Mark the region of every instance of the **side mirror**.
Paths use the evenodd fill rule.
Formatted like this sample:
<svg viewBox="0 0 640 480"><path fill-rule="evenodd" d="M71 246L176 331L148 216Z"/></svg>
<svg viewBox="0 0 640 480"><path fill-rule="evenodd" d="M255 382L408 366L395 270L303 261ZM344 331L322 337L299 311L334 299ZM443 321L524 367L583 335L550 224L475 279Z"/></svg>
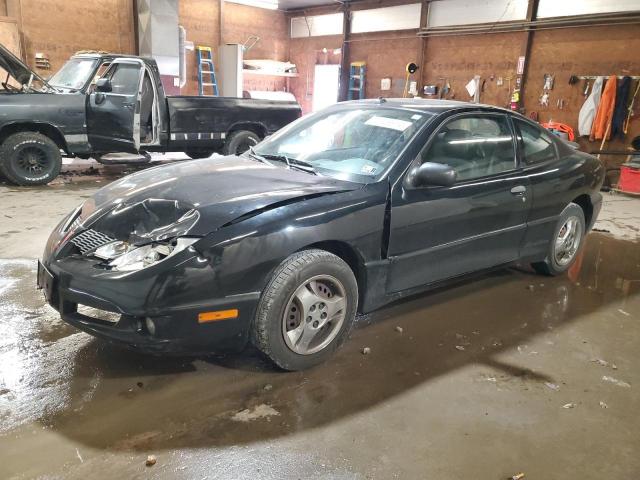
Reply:
<svg viewBox="0 0 640 480"><path fill-rule="evenodd" d="M96 91L105 93L112 92L112 87L111 80L107 78L101 78L96 81Z"/></svg>
<svg viewBox="0 0 640 480"><path fill-rule="evenodd" d="M407 180L412 187L438 186L449 187L455 184L457 176L456 171L448 165L440 163L426 162L410 170Z"/></svg>

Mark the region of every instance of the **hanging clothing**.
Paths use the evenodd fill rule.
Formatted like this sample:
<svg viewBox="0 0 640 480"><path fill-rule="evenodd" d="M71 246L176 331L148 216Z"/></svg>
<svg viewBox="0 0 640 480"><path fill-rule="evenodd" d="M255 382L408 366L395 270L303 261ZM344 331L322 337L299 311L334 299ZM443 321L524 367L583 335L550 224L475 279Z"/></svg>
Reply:
<svg viewBox="0 0 640 480"><path fill-rule="evenodd" d="M586 136L590 135L593 123L600 101L604 79L602 76L598 76L595 80L593 84L591 93L586 100L580 110L578 122L578 131L580 136Z"/></svg>
<svg viewBox="0 0 640 480"><path fill-rule="evenodd" d="M627 103L631 85L631 78L628 76L624 76L617 89L615 106L612 119L611 132L611 138L614 138L618 136L624 137L624 124L628 111Z"/></svg>
<svg viewBox="0 0 640 480"><path fill-rule="evenodd" d="M616 75L611 75L605 85L600 102L592 127L589 141L600 140L606 136L608 140L610 137L610 127L614 110L616 97L617 79Z"/></svg>

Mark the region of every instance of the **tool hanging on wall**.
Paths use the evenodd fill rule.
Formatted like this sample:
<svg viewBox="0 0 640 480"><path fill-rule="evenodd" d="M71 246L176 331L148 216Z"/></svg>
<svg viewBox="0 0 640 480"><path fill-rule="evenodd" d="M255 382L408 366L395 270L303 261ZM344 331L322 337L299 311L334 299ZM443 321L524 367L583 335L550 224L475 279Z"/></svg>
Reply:
<svg viewBox="0 0 640 480"><path fill-rule="evenodd" d="M443 99L441 98L446 98L449 93L451 89L451 86L447 78L446 80L445 78L443 86L440 90L438 97L438 98Z"/></svg>
<svg viewBox="0 0 640 480"><path fill-rule="evenodd" d="M406 73L406 78L405 85L403 93L403 98L406 98L409 92L409 87L410 75L414 74L418 69L418 65L412 62L411 62L406 65L405 69Z"/></svg>

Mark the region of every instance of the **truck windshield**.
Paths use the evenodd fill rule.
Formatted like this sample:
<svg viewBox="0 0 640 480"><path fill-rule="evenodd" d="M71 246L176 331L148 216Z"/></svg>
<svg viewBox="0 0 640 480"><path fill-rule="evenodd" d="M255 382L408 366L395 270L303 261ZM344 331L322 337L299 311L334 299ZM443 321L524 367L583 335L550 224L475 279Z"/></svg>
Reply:
<svg viewBox="0 0 640 480"><path fill-rule="evenodd" d="M281 156L310 165L317 173L360 183L371 183L377 181L394 162L403 149L416 133L433 115L428 112L413 109L373 106L358 108L346 108L325 110L300 119L256 146L254 152L265 157Z"/></svg>
<svg viewBox="0 0 640 480"><path fill-rule="evenodd" d="M66 89L77 90L81 88L86 84L94 70L98 61L97 59L85 58L73 58L65 63L65 65L55 74L51 78L49 82L52 86Z"/></svg>

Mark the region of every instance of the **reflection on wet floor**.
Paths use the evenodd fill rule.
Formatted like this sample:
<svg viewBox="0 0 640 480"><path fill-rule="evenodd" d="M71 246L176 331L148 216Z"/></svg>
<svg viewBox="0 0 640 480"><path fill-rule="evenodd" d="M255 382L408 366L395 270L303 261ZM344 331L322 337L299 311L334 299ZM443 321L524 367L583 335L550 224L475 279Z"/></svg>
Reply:
<svg viewBox="0 0 640 480"><path fill-rule="evenodd" d="M23 470L24 429L35 424L88 447L115 452L154 452L193 447L228 447L278 439L337 422L380 405L471 364L482 367L476 381L495 383L498 389L526 389L542 396L563 382L546 371L526 365L537 362L553 349L557 331L568 328L576 332L564 347L569 355L598 359L600 351L615 351L604 337L592 338L577 329L584 318L597 312L606 328L627 330L630 342L638 339L637 319L640 315L640 249L636 243L612 239L600 234L591 234L579 260L568 276L553 278L536 276L527 269L514 268L480 276L406 300L359 319L358 327L334 359L308 372L284 373L275 370L252 350L239 355L195 359L152 357L121 349L94 339L63 323L34 288L34 262L4 261L0 264L0 448L0 458L13 455L8 472L15 475ZM616 370L602 366L602 374L629 381L634 360L617 359ZM524 359L520 365L504 359L507 351L517 351ZM538 336L546 340L535 350L530 346ZM618 395L636 395L635 390L619 388ZM363 346L372 349L369 355L360 354Z"/></svg>

